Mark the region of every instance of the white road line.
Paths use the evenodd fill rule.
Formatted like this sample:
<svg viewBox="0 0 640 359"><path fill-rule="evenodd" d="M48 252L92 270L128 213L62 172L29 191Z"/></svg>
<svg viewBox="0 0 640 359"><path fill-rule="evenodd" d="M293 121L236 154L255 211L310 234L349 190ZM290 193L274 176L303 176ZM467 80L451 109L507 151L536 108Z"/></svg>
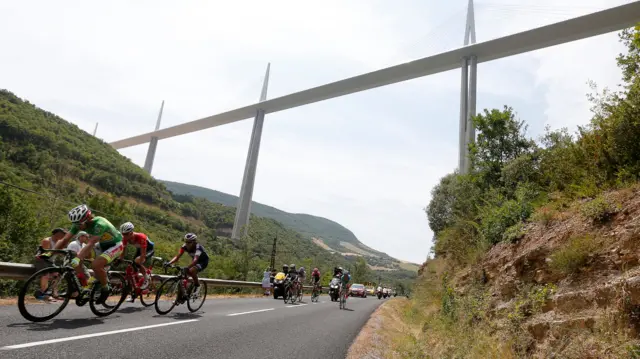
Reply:
<svg viewBox="0 0 640 359"><path fill-rule="evenodd" d="M4 350L25 348L28 347L43 345L61 342L76 340L94 337L103 336L122 333L126 332L135 331L160 327L172 325L181 324L198 321L198 319L192 319L188 320L185 320L152 325L118 330L97 333L81 335L77 336L54 339L35 342L13 345L5 346L0 348Z"/></svg>
<svg viewBox="0 0 640 359"><path fill-rule="evenodd" d="M250 311L246 312L234 313L229 314L226 316L234 316L248 314L262 312L270 311L276 309L274 308L267 308L269 309L265 309Z"/></svg>
<svg viewBox="0 0 640 359"><path fill-rule="evenodd" d="M293 305L285 306L288 308L292 308L305 306L308 304L296 304L298 305Z"/></svg>

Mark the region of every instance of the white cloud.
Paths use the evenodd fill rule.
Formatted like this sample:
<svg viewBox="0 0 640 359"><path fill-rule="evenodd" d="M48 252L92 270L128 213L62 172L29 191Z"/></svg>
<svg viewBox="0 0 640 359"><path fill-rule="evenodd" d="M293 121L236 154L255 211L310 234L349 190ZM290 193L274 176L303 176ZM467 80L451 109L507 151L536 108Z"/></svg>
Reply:
<svg viewBox="0 0 640 359"><path fill-rule="evenodd" d="M221 2L115 1L99 5L78 1L42 1L0 3L0 31L5 34L0 78L2 86L79 125L90 133L98 120L98 136L109 142L153 129L161 99L166 100L163 128L257 101L266 62L273 63L268 97L274 97L458 46L463 40L465 0L451 2L408 0L391 3L379 1L272 2L246 1ZM303 212L330 218L348 227L367 245L402 259L421 262L429 251L431 235L422 208L428 203L431 187L456 165L459 82L459 71L453 71L266 116L254 200L294 212ZM479 65L478 109L514 103L522 118L541 128L542 123L573 126L588 120L585 82L591 78L604 85L614 84L618 77L614 56L621 50L613 34ZM154 172L155 177L200 185L235 194L239 192L252 122L245 121L159 142ZM563 2L529 0L496 5L478 3L476 17L478 42L621 3L601 0ZM122 150L139 165L144 162L146 145Z"/></svg>

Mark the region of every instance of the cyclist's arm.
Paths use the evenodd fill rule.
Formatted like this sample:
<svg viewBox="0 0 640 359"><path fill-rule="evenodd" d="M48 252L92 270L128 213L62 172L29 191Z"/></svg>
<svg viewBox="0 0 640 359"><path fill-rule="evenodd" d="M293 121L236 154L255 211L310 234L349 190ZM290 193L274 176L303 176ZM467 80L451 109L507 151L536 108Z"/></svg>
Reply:
<svg viewBox="0 0 640 359"><path fill-rule="evenodd" d="M193 260L187 267L189 270L197 264L200 257L198 254L196 254L195 256L194 254ZM195 252L197 253L199 252Z"/></svg>
<svg viewBox="0 0 640 359"><path fill-rule="evenodd" d="M93 249L96 243L100 242L100 236L98 235L93 235L95 236L90 236L87 243L80 251L77 255L78 257L83 258L87 257L88 255Z"/></svg>
<svg viewBox="0 0 640 359"><path fill-rule="evenodd" d="M125 250L127 246L127 239L123 236L122 242L123 246L123 249L119 257L119 258L121 261L124 257L126 250Z"/></svg>
<svg viewBox="0 0 640 359"><path fill-rule="evenodd" d="M179 252L173 259L168 262L169 264L173 264L174 263L180 259L184 252L184 249L181 247L180 246Z"/></svg>
<svg viewBox="0 0 640 359"><path fill-rule="evenodd" d="M194 253L193 261L189 264L188 268L190 269L196 265L197 264L201 254L202 254L202 248L199 244L197 249L196 247L195 255Z"/></svg>
<svg viewBox="0 0 640 359"><path fill-rule="evenodd" d="M67 245L72 236L76 234L72 233L74 231L68 231L61 240L57 241L53 249L61 249L66 248Z"/></svg>
<svg viewBox="0 0 640 359"><path fill-rule="evenodd" d="M141 242L140 245L140 257L144 259L146 257L147 247L147 240L146 235Z"/></svg>

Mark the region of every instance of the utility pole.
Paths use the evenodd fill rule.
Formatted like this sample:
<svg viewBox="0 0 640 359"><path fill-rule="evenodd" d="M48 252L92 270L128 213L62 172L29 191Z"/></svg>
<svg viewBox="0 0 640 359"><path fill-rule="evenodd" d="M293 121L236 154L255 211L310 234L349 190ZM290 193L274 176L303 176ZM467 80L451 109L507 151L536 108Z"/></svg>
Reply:
<svg viewBox="0 0 640 359"><path fill-rule="evenodd" d="M270 264L271 270L275 269L275 259L276 255L277 237L277 233L273 241L273 246L271 255L271 259Z"/></svg>

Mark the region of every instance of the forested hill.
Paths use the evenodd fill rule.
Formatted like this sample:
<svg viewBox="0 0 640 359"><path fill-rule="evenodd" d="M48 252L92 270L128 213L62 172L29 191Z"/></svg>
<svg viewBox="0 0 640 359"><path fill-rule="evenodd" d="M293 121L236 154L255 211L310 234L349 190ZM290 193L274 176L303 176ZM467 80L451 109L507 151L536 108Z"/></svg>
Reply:
<svg viewBox="0 0 640 359"><path fill-rule="evenodd" d="M307 214L289 213L273 207L252 201L251 211L253 215L273 219L298 232L308 239L328 250L333 252L348 253L363 255L373 261L379 261L382 266L384 261L390 269L389 264L402 262L384 253L377 251L361 243L351 231L338 223L325 218ZM161 181L166 185L167 189L176 194L186 194L207 199L215 203L223 204L227 206L236 207L238 202L238 197L233 195L202 187L169 181ZM408 263L405 267L410 266Z"/></svg>
<svg viewBox="0 0 640 359"><path fill-rule="evenodd" d="M166 259L174 255L185 232L196 232L213 258L204 275L218 278L259 280L268 264L274 236L278 235L278 252L275 263L294 263L307 266L318 266L326 272L336 264L356 268L356 259L330 253L281 223L269 218L252 216L249 235L236 242L226 238L233 224L235 208L192 196L172 195L165 186L107 144L52 113L41 109L5 90L0 90L0 257L3 261L30 262L36 245L53 227L68 226L66 211L80 203L87 203L97 214L105 216L116 226L129 219L136 225L136 229L148 233L156 244L156 252ZM363 280L374 275L365 264L361 272ZM399 273L389 274L398 277Z"/></svg>

